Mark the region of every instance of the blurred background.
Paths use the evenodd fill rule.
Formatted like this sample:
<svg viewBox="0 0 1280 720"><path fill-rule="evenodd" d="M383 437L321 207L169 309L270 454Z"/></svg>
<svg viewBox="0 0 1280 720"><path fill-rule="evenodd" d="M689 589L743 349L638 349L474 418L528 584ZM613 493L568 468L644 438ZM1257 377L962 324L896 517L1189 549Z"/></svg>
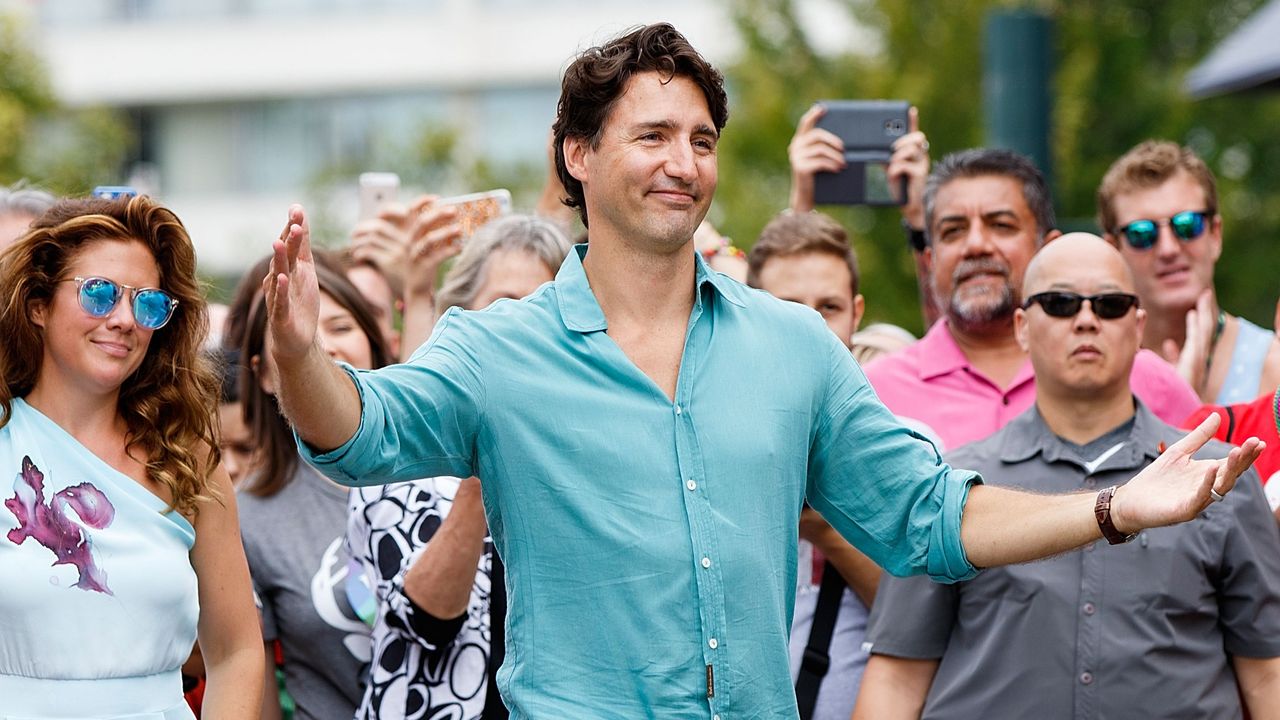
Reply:
<svg viewBox="0 0 1280 720"><path fill-rule="evenodd" d="M366 169L400 173L405 190L453 194L499 187L512 189L517 209L530 209L546 176L546 150L562 70L575 53L641 23L670 20L727 75L731 114L720 148L720 184L709 219L736 244L746 249L764 224L787 204L789 181L786 148L800 114L816 100L830 98L903 98L916 104L934 156L976 145L1005 145L1033 155L1051 177L1061 226L1095 230L1093 193L1110 162L1149 136L1190 144L1217 174L1225 244L1217 285L1222 304L1269 328L1280 283L1274 269L1280 232L1280 100L1271 73L1246 64L1278 42L1280 8L1267 0L1042 1L952 0L239 0L0 0L0 184L23 179L61 194L81 194L100 184L131 184L164 200L186 221L199 247L202 271L221 296L242 270L267 251L292 201L308 205L320 243L341 244L356 216L356 177ZM862 265L869 317L922 332L913 268L895 208L825 208L851 230ZM1251 30L1273 15L1277 28Z"/></svg>

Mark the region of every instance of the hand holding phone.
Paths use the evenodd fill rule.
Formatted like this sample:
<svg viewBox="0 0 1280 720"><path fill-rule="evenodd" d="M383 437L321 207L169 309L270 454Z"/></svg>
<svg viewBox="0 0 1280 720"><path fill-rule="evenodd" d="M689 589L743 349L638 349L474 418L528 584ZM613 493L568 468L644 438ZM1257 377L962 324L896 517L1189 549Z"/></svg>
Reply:
<svg viewBox="0 0 1280 720"><path fill-rule="evenodd" d="M441 199L437 204L441 206L452 206L456 211L456 221L461 228L463 242L485 224L511 211L511 193L504 188L488 191Z"/></svg>
<svg viewBox="0 0 1280 720"><path fill-rule="evenodd" d="M359 177L359 220L367 220L377 217L381 208L385 205L396 201L400 185L400 179L397 174L386 172L364 172Z"/></svg>
<svg viewBox="0 0 1280 720"><path fill-rule="evenodd" d="M891 184L886 172L894 143L909 132L909 102L890 100L826 100L819 102L826 110L815 125L839 138L843 145L844 169L837 172L817 172L814 177L814 202L820 204L902 205L907 199L906 178Z"/></svg>

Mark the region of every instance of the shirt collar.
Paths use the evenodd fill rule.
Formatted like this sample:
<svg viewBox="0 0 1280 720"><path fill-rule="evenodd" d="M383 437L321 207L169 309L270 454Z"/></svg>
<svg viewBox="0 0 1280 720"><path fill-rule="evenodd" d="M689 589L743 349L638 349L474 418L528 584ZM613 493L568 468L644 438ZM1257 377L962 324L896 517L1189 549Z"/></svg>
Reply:
<svg viewBox="0 0 1280 720"><path fill-rule="evenodd" d="M975 374L990 381L984 374L974 368L950 332L946 319L942 317L934 323L923 338L916 344L919 361L919 373L922 380L929 380L961 370L969 369ZM1004 391L1011 390L1032 379L1034 371L1028 358Z"/></svg>
<svg viewBox="0 0 1280 720"><path fill-rule="evenodd" d="M927 380L969 367L969 361L950 333L945 318L939 318L917 344L920 359L919 370L921 378Z"/></svg>
<svg viewBox="0 0 1280 720"><path fill-rule="evenodd" d="M565 259L555 278L561 316L565 327L572 331L583 333L607 330L607 321L590 287L583 265L583 260L588 250L588 243L583 243L575 246ZM745 288L730 278L709 268L701 256L695 253L695 285L700 291L709 284L721 298L740 307L745 306ZM696 303L702 303L701 292L695 298Z"/></svg>
<svg viewBox="0 0 1280 720"><path fill-rule="evenodd" d="M1005 463L1016 463L1025 461L1040 453L1045 461L1051 463L1062 459L1067 451L1066 443L1051 431L1040 414L1037 405L1033 407L1009 422L1004 431L999 451L1000 460ZM1107 459L1104 465L1109 468L1135 468L1144 466L1160 455L1163 436L1163 425L1146 407L1141 401L1134 397L1135 413L1133 426L1123 448Z"/></svg>

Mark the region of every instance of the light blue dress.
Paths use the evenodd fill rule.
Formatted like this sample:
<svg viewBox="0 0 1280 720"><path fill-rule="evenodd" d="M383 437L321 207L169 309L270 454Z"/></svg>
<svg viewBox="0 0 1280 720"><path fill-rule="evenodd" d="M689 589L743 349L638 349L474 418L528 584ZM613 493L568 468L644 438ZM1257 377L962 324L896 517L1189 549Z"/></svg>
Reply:
<svg viewBox="0 0 1280 720"><path fill-rule="evenodd" d="M10 422L0 430L0 640L0 720L107 718L114 720L190 720L194 717L183 700L180 667L189 655L195 640L198 614L197 580L188 555L196 538L193 527L176 512L165 513L165 503L135 481L110 467L44 415L18 398Z"/></svg>

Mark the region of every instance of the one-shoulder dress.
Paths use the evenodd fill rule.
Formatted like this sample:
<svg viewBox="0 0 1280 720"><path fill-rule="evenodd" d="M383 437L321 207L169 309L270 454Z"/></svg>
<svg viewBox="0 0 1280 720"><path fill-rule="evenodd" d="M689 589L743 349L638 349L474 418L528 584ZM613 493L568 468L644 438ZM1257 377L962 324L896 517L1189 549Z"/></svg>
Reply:
<svg viewBox="0 0 1280 720"><path fill-rule="evenodd" d="M136 481L110 467L42 413L16 398L11 421L0 430L0 630L0 720L41 720L106 717L115 720L193 720L183 699L180 669L195 642L198 611L197 579L189 557L196 535L190 523Z"/></svg>

